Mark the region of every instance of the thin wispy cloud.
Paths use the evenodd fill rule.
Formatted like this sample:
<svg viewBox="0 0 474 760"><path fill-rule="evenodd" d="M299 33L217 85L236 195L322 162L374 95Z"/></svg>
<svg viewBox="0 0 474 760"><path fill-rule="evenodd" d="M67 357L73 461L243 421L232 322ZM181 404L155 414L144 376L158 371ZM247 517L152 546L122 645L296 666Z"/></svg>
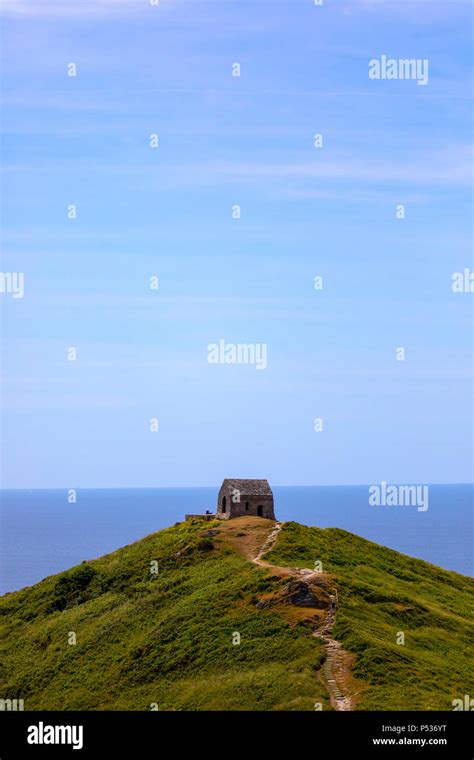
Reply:
<svg viewBox="0 0 474 760"><path fill-rule="evenodd" d="M24 0L2 0L0 14L22 17L56 17L60 18L79 17L85 18L90 17L98 17L106 15L140 12L144 9L145 3L139 0Z"/></svg>

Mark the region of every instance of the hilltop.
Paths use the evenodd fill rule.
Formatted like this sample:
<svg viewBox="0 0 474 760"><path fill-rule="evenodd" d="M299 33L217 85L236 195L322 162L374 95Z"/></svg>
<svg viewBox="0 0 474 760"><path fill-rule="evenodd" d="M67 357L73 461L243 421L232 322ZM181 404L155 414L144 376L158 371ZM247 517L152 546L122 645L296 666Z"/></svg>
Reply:
<svg viewBox="0 0 474 760"><path fill-rule="evenodd" d="M292 522L278 526L271 520L244 517L226 522L187 521L158 532L96 560L86 562L0 599L2 654L0 672L3 698L23 699L27 710L264 710L367 709L452 710L452 701L474 692L474 580L380 546L342 530L311 528Z"/></svg>

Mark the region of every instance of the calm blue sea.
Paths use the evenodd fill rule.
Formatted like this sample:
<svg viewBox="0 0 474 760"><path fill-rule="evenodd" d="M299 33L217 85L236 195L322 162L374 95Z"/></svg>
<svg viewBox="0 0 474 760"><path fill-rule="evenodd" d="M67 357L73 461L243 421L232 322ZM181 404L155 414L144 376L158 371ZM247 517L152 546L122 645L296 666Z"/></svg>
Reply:
<svg viewBox="0 0 474 760"><path fill-rule="evenodd" d="M77 504L68 504L66 490L1 491L0 576L0 593L16 590L86 560L100 556L183 519L185 513L199 512L215 508L218 488L161 488L157 489L91 489L77 490ZM415 507L376 507L368 505L368 486L273 487L277 518L322 527L340 527L378 543L466 575L473 575L473 519L474 485L431 485L429 489L429 510L419 513Z"/></svg>

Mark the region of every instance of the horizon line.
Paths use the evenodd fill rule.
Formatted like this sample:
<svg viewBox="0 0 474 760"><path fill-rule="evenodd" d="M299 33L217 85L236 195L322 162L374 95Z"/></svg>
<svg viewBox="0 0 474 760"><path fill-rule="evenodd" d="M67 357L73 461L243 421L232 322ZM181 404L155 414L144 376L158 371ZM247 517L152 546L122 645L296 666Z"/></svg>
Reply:
<svg viewBox="0 0 474 760"><path fill-rule="evenodd" d="M161 486L70 486L32 487L4 487L0 486L0 493L4 491L52 491L75 490L144 490L185 489L190 490L216 488L221 487L216 485L194 486L179 486L175 485ZM377 483L322 483L318 484L276 484L271 487L277 488L314 488L331 487L335 488L342 487L369 487ZM432 486L474 486L474 481L464 481L460 482L429 482L425 485ZM419 485L420 483L397 482L388 480L383 481L379 480L380 483L384 482L391 485Z"/></svg>

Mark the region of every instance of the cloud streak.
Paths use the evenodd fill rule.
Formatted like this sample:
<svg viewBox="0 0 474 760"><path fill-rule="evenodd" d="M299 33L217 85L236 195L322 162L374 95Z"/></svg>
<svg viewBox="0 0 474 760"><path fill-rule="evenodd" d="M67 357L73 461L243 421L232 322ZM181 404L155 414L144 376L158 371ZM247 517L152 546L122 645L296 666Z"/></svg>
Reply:
<svg viewBox="0 0 474 760"><path fill-rule="evenodd" d="M25 18L30 17L98 17L106 15L114 15L126 13L141 12L150 4L145 4L139 0L69 0L65 2L61 0L3 0L0 14Z"/></svg>

